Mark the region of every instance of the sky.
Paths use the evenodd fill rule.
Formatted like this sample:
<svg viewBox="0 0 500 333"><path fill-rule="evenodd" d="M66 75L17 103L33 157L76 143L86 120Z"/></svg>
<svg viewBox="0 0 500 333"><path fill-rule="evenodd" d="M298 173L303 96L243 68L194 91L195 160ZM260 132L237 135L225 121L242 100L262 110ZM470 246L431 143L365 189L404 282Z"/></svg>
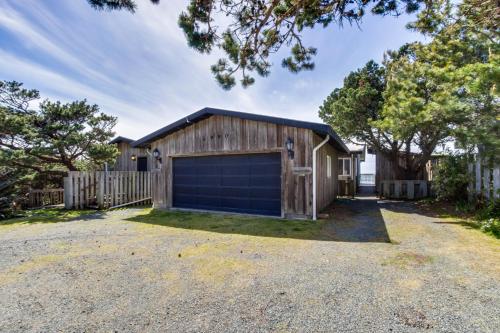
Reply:
<svg viewBox="0 0 500 333"><path fill-rule="evenodd" d="M206 106L316 122L320 122L317 109L334 88L342 86L343 79L349 72L362 66L371 59L381 61L385 50L395 49L407 42L422 39L418 34L404 29L411 17L378 17L367 15L359 27L347 25L341 27L332 24L327 28L318 27L302 34L304 44L318 48L314 71L293 74L280 67L281 59L287 54L286 49L272 57L271 75L266 78L257 77L254 85L246 89L238 86L227 92L217 84L210 71L210 67L222 54L218 52L208 55L201 54L188 47L185 37L177 24L178 17L188 1L162 0L158 6L143 0L138 0L138 7L135 14L124 11L97 11L90 7L86 0L1 0L0 5L0 79L22 81L26 88L38 88L43 98L66 102L85 99L90 103L100 105L101 111L119 117L115 134L137 139Z"/></svg>

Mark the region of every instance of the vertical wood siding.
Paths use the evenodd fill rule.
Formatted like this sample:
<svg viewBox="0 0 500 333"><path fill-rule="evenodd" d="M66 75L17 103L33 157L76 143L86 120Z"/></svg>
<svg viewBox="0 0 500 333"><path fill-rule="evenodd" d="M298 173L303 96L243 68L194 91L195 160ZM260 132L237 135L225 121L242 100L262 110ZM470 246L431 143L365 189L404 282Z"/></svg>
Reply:
<svg viewBox="0 0 500 333"><path fill-rule="evenodd" d="M312 167L312 152L314 141L314 134L311 130L225 116L215 115L175 132L151 143L151 150L157 149L161 152L162 163L153 162L151 170L157 174L153 178L159 189L153 192L154 207L167 208L172 207L172 159L176 157L215 154L236 154L274 152L282 152L282 216L287 217L310 217L312 213L312 174L300 175L294 173L293 167ZM331 202L335 196L336 190L334 184L329 184L326 188L322 186L322 202ZM332 157L332 178L330 182L336 184L337 166L336 151L328 144L328 151ZM294 149L295 158L290 161L284 144L288 137L293 138L295 145ZM319 170L326 175L326 165L319 163L325 170Z"/></svg>
<svg viewBox="0 0 500 333"><path fill-rule="evenodd" d="M113 170L118 171L137 171L137 159L134 161L132 161L131 156L134 155L138 158L139 157L148 157L148 166L147 171L151 171L151 160L150 156L146 153L146 149L142 148L132 148L129 143L123 142L119 142L117 146L121 154L117 157L114 167L113 165Z"/></svg>
<svg viewBox="0 0 500 333"><path fill-rule="evenodd" d="M337 196L338 186L338 159L339 153L331 145L327 144L318 149L317 156L318 159L316 167L317 175L317 211L319 212L332 203ZM327 178L327 156L330 156L331 170L331 177ZM318 145L318 144L325 139L314 134L314 146Z"/></svg>

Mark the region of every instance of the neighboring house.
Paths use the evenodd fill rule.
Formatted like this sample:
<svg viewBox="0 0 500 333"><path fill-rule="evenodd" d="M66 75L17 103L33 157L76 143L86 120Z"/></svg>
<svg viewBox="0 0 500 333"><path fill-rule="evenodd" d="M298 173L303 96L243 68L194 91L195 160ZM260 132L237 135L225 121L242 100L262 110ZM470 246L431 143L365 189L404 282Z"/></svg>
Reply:
<svg viewBox="0 0 500 333"><path fill-rule="evenodd" d="M112 144L116 144L120 152L120 154L116 160L115 164L110 166L110 170L121 171L151 171L151 160L148 154L147 149L144 148L132 147L133 140L125 137L119 136L108 143Z"/></svg>
<svg viewBox="0 0 500 333"><path fill-rule="evenodd" d="M157 208L182 208L246 213L279 216L289 218L315 218L316 213L328 206L337 197L338 185L338 155L349 154L348 148L328 125L246 113L209 108L205 108L133 142L116 141L124 156L114 169L136 170L132 155L148 157L148 168L158 175L153 183L153 205Z"/></svg>
<svg viewBox="0 0 500 333"><path fill-rule="evenodd" d="M338 194L341 196L353 196L358 193L361 180L361 162L365 161L367 150L366 144L353 144L351 143L347 145L350 152L339 156L338 165L338 171L339 189Z"/></svg>

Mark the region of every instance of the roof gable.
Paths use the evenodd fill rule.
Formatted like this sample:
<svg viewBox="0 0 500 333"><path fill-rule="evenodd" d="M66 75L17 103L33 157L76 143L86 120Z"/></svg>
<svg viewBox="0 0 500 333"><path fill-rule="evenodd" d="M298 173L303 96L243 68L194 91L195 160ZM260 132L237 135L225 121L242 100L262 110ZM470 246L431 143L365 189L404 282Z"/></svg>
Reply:
<svg viewBox="0 0 500 333"><path fill-rule="evenodd" d="M121 136L118 136L109 142L109 144L117 144L123 142L131 144L135 141L132 139Z"/></svg>
<svg viewBox="0 0 500 333"><path fill-rule="evenodd" d="M132 143L132 147L143 147L158 139L166 136L176 131L186 127L194 123L214 115L218 115L271 123L286 126L310 129L319 135L323 136L330 135L330 143L336 148L341 151L348 153L350 151L329 125L318 123L309 122L276 117L227 110L211 108L207 107L185 117L171 124L157 130Z"/></svg>

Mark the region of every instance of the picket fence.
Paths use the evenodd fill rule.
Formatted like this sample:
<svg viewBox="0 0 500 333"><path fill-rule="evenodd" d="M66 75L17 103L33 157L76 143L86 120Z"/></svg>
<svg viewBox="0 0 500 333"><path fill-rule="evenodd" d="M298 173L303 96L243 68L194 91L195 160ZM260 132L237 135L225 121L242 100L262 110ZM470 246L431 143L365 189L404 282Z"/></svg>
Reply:
<svg viewBox="0 0 500 333"><path fill-rule="evenodd" d="M106 171L82 172L70 171L64 181L64 201L66 209L72 209L95 208L103 209L116 208L129 205L150 204L151 202L152 191L151 172L125 171Z"/></svg>
<svg viewBox="0 0 500 333"><path fill-rule="evenodd" d="M500 165L494 163L491 159L483 158L479 154L474 156L474 161L468 164L468 172L470 176L469 178L468 195L469 201L473 201L477 199L484 199L487 201L498 199L500 198Z"/></svg>
<svg viewBox="0 0 500 333"><path fill-rule="evenodd" d="M60 188L53 189L42 189L30 190L28 193L27 208L37 208L47 206L58 205L63 203L64 199L64 189Z"/></svg>

